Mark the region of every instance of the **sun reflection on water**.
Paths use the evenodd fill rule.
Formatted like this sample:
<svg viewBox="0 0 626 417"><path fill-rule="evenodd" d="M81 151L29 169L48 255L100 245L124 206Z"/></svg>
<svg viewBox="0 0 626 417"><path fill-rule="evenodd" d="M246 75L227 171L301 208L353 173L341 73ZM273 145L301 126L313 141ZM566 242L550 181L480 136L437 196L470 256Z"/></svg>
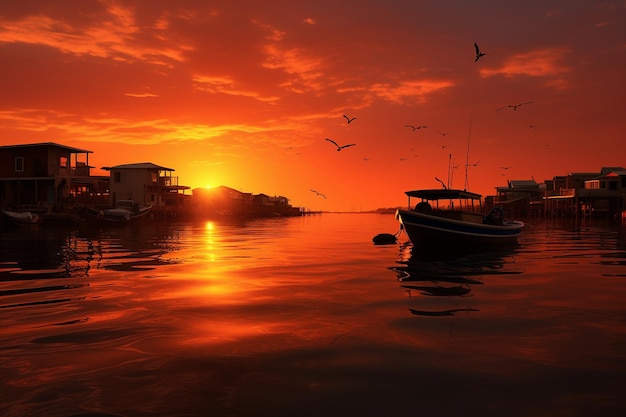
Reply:
<svg viewBox="0 0 626 417"><path fill-rule="evenodd" d="M208 260L214 262L215 262L217 258L215 252L214 253L215 247L215 243L216 243L214 234L216 226L212 221L207 221L205 225L205 238Z"/></svg>

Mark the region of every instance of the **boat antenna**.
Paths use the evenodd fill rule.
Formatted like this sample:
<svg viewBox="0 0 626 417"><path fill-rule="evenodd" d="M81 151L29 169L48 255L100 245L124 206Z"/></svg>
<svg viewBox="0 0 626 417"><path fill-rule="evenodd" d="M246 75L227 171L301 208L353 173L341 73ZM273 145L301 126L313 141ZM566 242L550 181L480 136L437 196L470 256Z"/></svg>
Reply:
<svg viewBox="0 0 626 417"><path fill-rule="evenodd" d="M451 169L452 171L451 162L452 155L450 152L449 156L448 167L448 175L447 184L447 188L451 188Z"/></svg>
<svg viewBox="0 0 626 417"><path fill-rule="evenodd" d="M450 188L452 187L454 176L454 170L457 168L455 160L453 160L451 169L450 184Z"/></svg>
<svg viewBox="0 0 626 417"><path fill-rule="evenodd" d="M468 172L469 160L470 140L471 136L472 120L472 116L470 116L470 120L468 136L467 150L466 154L465 175L465 186L464 191L467 191L469 188Z"/></svg>

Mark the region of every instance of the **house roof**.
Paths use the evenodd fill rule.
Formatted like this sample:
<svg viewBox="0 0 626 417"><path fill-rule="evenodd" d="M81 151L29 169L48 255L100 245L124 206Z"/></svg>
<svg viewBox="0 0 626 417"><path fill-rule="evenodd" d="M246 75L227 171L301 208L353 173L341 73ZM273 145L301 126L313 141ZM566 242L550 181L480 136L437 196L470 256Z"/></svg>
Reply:
<svg viewBox="0 0 626 417"><path fill-rule="evenodd" d="M174 169L161 166L155 164L150 162L143 162L141 163L137 163L117 165L112 167L101 167L106 170L119 169L136 169L153 170L157 169L158 170L175 171Z"/></svg>
<svg viewBox="0 0 626 417"><path fill-rule="evenodd" d="M223 185L219 185L221 186L206 188L208 187L198 187L193 189L194 194L245 194L240 191Z"/></svg>
<svg viewBox="0 0 626 417"><path fill-rule="evenodd" d="M626 170L620 169L622 170L617 170L607 171L605 172L601 175L597 177L593 178L595 180L604 178L615 177L626 176Z"/></svg>
<svg viewBox="0 0 626 417"><path fill-rule="evenodd" d="M535 187L538 185L535 180L510 180L509 182L510 188L523 187Z"/></svg>
<svg viewBox="0 0 626 417"><path fill-rule="evenodd" d="M569 177L575 176L580 177L588 177L592 178L593 177L598 176L598 173L596 172L573 172L568 174Z"/></svg>
<svg viewBox="0 0 626 417"><path fill-rule="evenodd" d="M62 145L52 142L41 142L43 143L22 144L12 145L0 146L0 149L14 149L19 148L46 147L53 147L62 149L68 151L72 153L93 153L93 151Z"/></svg>
<svg viewBox="0 0 626 417"><path fill-rule="evenodd" d="M233 188L222 185L213 188L216 190L220 190L224 192L229 192L234 193L243 194L242 192Z"/></svg>
<svg viewBox="0 0 626 417"><path fill-rule="evenodd" d="M626 170L622 167L602 167L600 171L601 174L603 175L613 172L625 171Z"/></svg>

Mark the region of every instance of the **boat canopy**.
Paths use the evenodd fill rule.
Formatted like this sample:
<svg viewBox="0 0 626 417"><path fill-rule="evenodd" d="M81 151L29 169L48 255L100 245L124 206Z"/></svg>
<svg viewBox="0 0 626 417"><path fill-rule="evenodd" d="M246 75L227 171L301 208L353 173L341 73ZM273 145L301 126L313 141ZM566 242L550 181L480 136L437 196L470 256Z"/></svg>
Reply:
<svg viewBox="0 0 626 417"><path fill-rule="evenodd" d="M468 199L481 200L482 196L478 194L462 190L450 189L423 189L419 190L406 191L408 192L404 193L409 197L414 197L421 198L425 200L462 199Z"/></svg>

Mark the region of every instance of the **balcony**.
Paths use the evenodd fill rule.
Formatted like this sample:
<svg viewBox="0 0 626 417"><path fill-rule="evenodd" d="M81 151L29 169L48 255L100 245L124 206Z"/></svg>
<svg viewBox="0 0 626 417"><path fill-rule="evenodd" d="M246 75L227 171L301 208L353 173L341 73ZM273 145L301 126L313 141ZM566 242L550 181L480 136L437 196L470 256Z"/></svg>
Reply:
<svg viewBox="0 0 626 417"><path fill-rule="evenodd" d="M159 187L178 187L178 177L165 176L161 176L160 178L159 176L157 183Z"/></svg>

